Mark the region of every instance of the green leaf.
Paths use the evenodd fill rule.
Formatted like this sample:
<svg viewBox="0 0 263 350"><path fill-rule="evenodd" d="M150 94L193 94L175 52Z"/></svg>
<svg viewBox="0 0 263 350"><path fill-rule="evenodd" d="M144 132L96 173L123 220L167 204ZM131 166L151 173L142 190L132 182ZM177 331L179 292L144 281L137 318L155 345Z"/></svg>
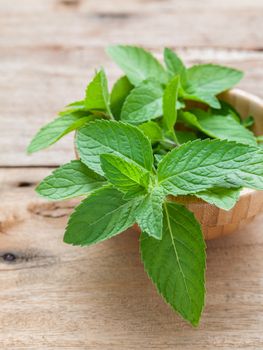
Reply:
<svg viewBox="0 0 263 350"><path fill-rule="evenodd" d="M114 185L117 189L127 194L128 197L145 194L149 185L150 177L150 173L146 170L134 162L130 160L129 161L124 158L118 156L114 154L104 154L100 156L101 162L101 166L104 173L109 182Z"/></svg>
<svg viewBox="0 0 263 350"><path fill-rule="evenodd" d="M123 194L114 188L109 188L105 187L93 193L78 206L70 217L64 237L64 242L74 245L78 245L82 246L94 244L110 238L122 232L133 225L135 222L135 213L139 203L138 199L127 201L123 199Z"/></svg>
<svg viewBox="0 0 263 350"><path fill-rule="evenodd" d="M136 212L136 220L138 224L142 231L155 238L160 240L162 238L163 218L163 212L162 208L163 202L165 198L162 188L158 187L154 187L152 191L148 194L147 194L138 208Z"/></svg>
<svg viewBox="0 0 263 350"><path fill-rule="evenodd" d="M83 100L79 100L81 101L76 101L69 104L61 111L59 113L60 116L63 116L69 114L75 114L80 116L84 116L82 115L85 114L87 115L87 110L85 106L85 101Z"/></svg>
<svg viewBox="0 0 263 350"><path fill-rule="evenodd" d="M180 75L182 84L185 85L186 83L186 68L179 56L173 51L171 49L167 48L165 48L164 51L164 59L166 67L167 67L170 78L172 78L177 75Z"/></svg>
<svg viewBox="0 0 263 350"><path fill-rule="evenodd" d="M110 108L115 119L118 120L120 119L121 111L124 102L127 97L132 89L133 89L133 86L129 81L126 76L124 76L117 80L112 89L110 97Z"/></svg>
<svg viewBox="0 0 263 350"><path fill-rule="evenodd" d="M142 233L140 241L141 254L145 269L160 293L169 304L184 318L190 322L194 326L198 325L202 310L204 305L205 291L205 245L200 226L193 214L184 207L175 203L170 203L165 205L165 214L162 240L156 240L155 238L149 237L146 233Z"/></svg>
<svg viewBox="0 0 263 350"><path fill-rule="evenodd" d="M217 188L211 188L211 189L195 194L196 197L203 199L203 200L220 208L226 210L228 210L232 209L238 200L240 195L240 188L235 189Z"/></svg>
<svg viewBox="0 0 263 350"><path fill-rule="evenodd" d="M248 117L242 120L242 125L247 128L249 128L253 126L255 122L255 121L253 116L248 116Z"/></svg>
<svg viewBox="0 0 263 350"><path fill-rule="evenodd" d="M197 140L197 137L195 133L190 131L177 131L176 129L176 137L180 145L181 144L186 143L186 142L195 140L196 138Z"/></svg>
<svg viewBox="0 0 263 350"><path fill-rule="evenodd" d="M74 114L67 114L56 119L42 127L32 140L30 144L27 149L28 153L32 153L48 147L56 142L65 135L74 130L79 128L89 121L93 119L91 116L80 118Z"/></svg>
<svg viewBox="0 0 263 350"><path fill-rule="evenodd" d="M42 196L54 200L60 200L88 194L93 191L101 187L107 183L104 178L98 175L88 168L78 160L76 160L64 165L53 171L51 175L45 178L38 186L35 190Z"/></svg>
<svg viewBox="0 0 263 350"><path fill-rule="evenodd" d="M232 117L230 113L227 115L222 115L220 110L205 111L200 109L195 109L190 112L185 112L181 113L183 120L190 125L195 127L207 135L213 138L224 139L230 141L234 141L254 146L256 146L256 140L253 133L242 125L242 124Z"/></svg>
<svg viewBox="0 0 263 350"><path fill-rule="evenodd" d="M91 82L87 87L86 91L85 104L86 109L91 110L105 111L106 112L110 115L111 115L110 106L110 97L108 89L108 85L107 78L103 69L101 69L95 76Z"/></svg>
<svg viewBox="0 0 263 350"><path fill-rule="evenodd" d="M148 122L138 125L138 127L151 141L151 143L155 143L163 140L163 134L162 130L158 124L156 122L152 121L148 121Z"/></svg>
<svg viewBox="0 0 263 350"><path fill-rule="evenodd" d="M215 108L220 108L219 102L215 99L215 95L229 89L239 82L243 78L243 73L240 71L232 68L210 64L199 64L187 69L187 78L190 86L186 90L187 96L184 98L191 99L195 97Z"/></svg>
<svg viewBox="0 0 263 350"><path fill-rule="evenodd" d="M155 57L149 52L139 47L119 45L117 46L112 46L107 49L107 53L124 72L127 76L131 83L136 86L146 79L151 78L158 78L159 82L166 83L167 79L166 73L163 67Z"/></svg>
<svg viewBox="0 0 263 350"><path fill-rule="evenodd" d="M226 141L205 139L207 140L197 140L184 144L168 153L159 164L158 171L159 184L163 186L167 194L179 195L192 194L214 187L244 187L263 190L263 151L256 147Z"/></svg>
<svg viewBox="0 0 263 350"><path fill-rule="evenodd" d="M78 131L76 144L81 160L90 168L99 174L103 175L100 163L100 155L105 154L113 153L128 160L132 160L140 166L144 167L146 169L151 171L153 164L153 156L150 142L138 128L121 122L101 120L97 120L94 122L89 124Z"/></svg>
<svg viewBox="0 0 263 350"><path fill-rule="evenodd" d="M175 76L168 84L164 92L163 99L163 119L166 126L168 130L173 131L174 129L174 125L176 122L177 117L176 102L177 101L180 82L179 76Z"/></svg>
<svg viewBox="0 0 263 350"><path fill-rule="evenodd" d="M195 94L189 94L185 92L183 92L183 95L182 95L185 100L188 100L200 102L207 104L212 107L216 109L220 109L221 107L221 105L218 99L214 96L208 94L202 93L204 94L199 93L194 95Z"/></svg>
<svg viewBox="0 0 263 350"><path fill-rule="evenodd" d="M160 83L152 79L144 81L132 90L125 101L122 110L120 119L131 124L139 124L149 120L159 118L162 114L162 103L163 89Z"/></svg>

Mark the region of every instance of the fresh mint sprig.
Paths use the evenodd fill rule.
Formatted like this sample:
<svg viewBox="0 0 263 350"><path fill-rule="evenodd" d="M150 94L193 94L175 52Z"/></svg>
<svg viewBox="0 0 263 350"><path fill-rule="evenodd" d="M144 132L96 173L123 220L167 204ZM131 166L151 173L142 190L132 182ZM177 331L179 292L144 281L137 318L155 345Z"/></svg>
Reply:
<svg viewBox="0 0 263 350"><path fill-rule="evenodd" d="M256 137L249 129L253 124L253 117L249 116L243 122L235 109L219 99L217 95L239 82L243 74L238 70L211 64L202 64L187 68L177 54L169 49L164 49L164 66L150 52L138 47L120 45L108 48L107 52L123 71L125 75L118 79L109 93L107 78L103 69L99 70L88 85L83 99L69 104L56 119L42 128L33 139L28 148L29 154L49 146L71 131L76 131L76 148L80 158L62 166L42 181L36 189L39 194L51 200L59 200L80 196L85 197L70 216L64 237L65 242L73 245L86 246L98 243L119 234L136 223L141 228L140 245L141 257L147 273L166 302L184 318L195 326L199 323L205 300L205 244L200 224L189 210L177 202L182 195L194 196L225 210L231 209L237 201L242 187L263 190L263 149L259 147L262 137ZM175 197L171 203L171 195Z"/></svg>

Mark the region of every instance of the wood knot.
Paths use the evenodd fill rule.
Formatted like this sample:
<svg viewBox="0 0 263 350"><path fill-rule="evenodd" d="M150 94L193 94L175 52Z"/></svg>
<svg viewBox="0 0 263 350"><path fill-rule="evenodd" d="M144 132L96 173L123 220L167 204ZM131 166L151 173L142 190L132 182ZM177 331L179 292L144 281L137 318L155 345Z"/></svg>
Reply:
<svg viewBox="0 0 263 350"><path fill-rule="evenodd" d="M14 262L16 260L16 256L12 253L4 253L2 257L5 262Z"/></svg>

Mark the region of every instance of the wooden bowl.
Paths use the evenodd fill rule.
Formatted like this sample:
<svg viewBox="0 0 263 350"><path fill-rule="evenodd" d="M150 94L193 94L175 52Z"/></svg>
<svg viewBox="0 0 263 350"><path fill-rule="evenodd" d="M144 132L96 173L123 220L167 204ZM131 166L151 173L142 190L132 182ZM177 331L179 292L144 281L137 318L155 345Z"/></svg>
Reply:
<svg viewBox="0 0 263 350"><path fill-rule="evenodd" d="M248 189L242 190L240 198L236 204L231 210L227 211L220 209L213 205L207 203L200 199L185 196L175 198L176 201L184 204L194 213L198 221L201 223L204 235L207 240L212 239L235 232L253 220L257 215L263 211L263 191L259 191ZM256 135L263 135L263 100L253 95L238 89L233 89L221 95L220 99L230 103L240 114L242 118L252 115L255 119L254 131Z"/></svg>

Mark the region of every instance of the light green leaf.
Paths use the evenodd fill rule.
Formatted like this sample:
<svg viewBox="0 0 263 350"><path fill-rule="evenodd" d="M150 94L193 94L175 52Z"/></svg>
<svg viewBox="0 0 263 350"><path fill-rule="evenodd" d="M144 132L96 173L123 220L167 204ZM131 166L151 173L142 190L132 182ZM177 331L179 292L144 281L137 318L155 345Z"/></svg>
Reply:
<svg viewBox="0 0 263 350"><path fill-rule="evenodd" d="M195 194L196 197L203 199L203 200L220 208L225 210L229 210L232 209L238 200L240 195L240 188L235 189L217 188L212 188L205 191Z"/></svg>
<svg viewBox="0 0 263 350"><path fill-rule="evenodd" d="M263 190L263 151L258 148L232 142L217 140L197 140L184 144L168 153L159 164L158 171L159 184L162 185L166 193L176 195L193 194L214 187L245 187L255 189Z"/></svg>
<svg viewBox="0 0 263 350"><path fill-rule="evenodd" d="M224 139L230 141L234 141L254 146L256 146L256 140L253 133L241 124L237 120L233 118L231 114L226 115L222 115L220 110L205 111L200 109L195 109L190 112L181 112L182 118L185 122L195 127L207 135L213 138Z"/></svg>
<svg viewBox="0 0 263 350"><path fill-rule="evenodd" d="M48 147L56 142L65 135L74 130L79 128L89 121L93 119L90 115L82 118L80 118L74 114L68 114L57 118L40 129L31 142L27 149L27 153L32 153Z"/></svg>
<svg viewBox="0 0 263 350"><path fill-rule="evenodd" d="M167 203L165 207L163 234L162 240L156 240L155 238L149 237L146 233L142 233L140 241L141 254L145 269L160 293L169 304L184 318L190 322L194 326L198 325L202 310L204 305L205 291L205 245L200 226L193 214L184 207L175 203Z"/></svg>
<svg viewBox="0 0 263 350"><path fill-rule="evenodd" d="M133 89L133 86L129 81L126 76L124 76L117 80L112 89L110 97L110 107L113 115L116 120L120 120L121 110L124 102L127 97L132 89Z"/></svg>
<svg viewBox="0 0 263 350"><path fill-rule="evenodd" d="M100 163L100 155L105 154L113 153L128 160L132 160L140 166L144 167L146 169L151 171L153 164L153 156L150 142L138 128L121 122L101 120L97 120L94 122L89 124L80 130L78 131L76 144L81 160L90 168L99 174L103 175Z"/></svg>
<svg viewBox="0 0 263 350"><path fill-rule="evenodd" d="M120 119L131 124L139 124L149 120L159 118L162 114L162 103L163 89L159 82L152 79L144 81L133 89L128 96L123 105Z"/></svg>
<svg viewBox="0 0 263 350"><path fill-rule="evenodd" d="M207 104L212 107L216 109L220 109L221 107L221 105L219 101L216 97L209 94L203 93L204 94L199 93L197 97L197 95L189 94L185 92L183 92L183 95L182 95L185 100L190 100L200 102Z"/></svg>
<svg viewBox="0 0 263 350"><path fill-rule="evenodd" d="M184 86L186 83L186 68L184 64L180 58L175 52L168 48L165 48L164 51L164 59L166 67L167 67L170 78L172 78L177 75L180 75L181 81Z"/></svg>
<svg viewBox="0 0 263 350"><path fill-rule="evenodd" d="M127 194L128 198L134 195L140 195L145 194L149 185L150 177L150 173L136 163L130 160L129 161L124 158L118 156L114 154L103 154L100 156L101 162L101 166L104 173L109 182L115 186L119 190Z"/></svg>
<svg viewBox="0 0 263 350"><path fill-rule="evenodd" d="M162 130L158 124L156 122L152 121L148 121L148 122L138 125L138 127L151 141L151 143L155 143L159 141L163 140L163 134Z"/></svg>
<svg viewBox="0 0 263 350"><path fill-rule="evenodd" d="M110 106L110 97L108 89L108 85L107 78L103 69L101 69L95 76L91 82L87 87L86 91L85 104L86 109L91 110L104 111L111 115Z"/></svg>
<svg viewBox="0 0 263 350"><path fill-rule="evenodd" d="M163 99L163 119L166 126L169 131L173 131L174 129L174 124L176 123L177 115L176 103L177 101L180 82L180 80L179 76L175 76L168 84L164 92Z"/></svg>
<svg viewBox="0 0 263 350"><path fill-rule="evenodd" d="M151 78L158 78L159 82L166 83L167 79L166 73L163 67L157 59L149 52L139 47L119 45L120 46L112 46L107 49L107 53L124 72L127 76L131 83L136 86L146 79Z"/></svg>
<svg viewBox="0 0 263 350"><path fill-rule="evenodd" d="M60 200L88 194L93 191L101 187L106 184L106 180L102 177L98 175L88 168L78 160L76 160L64 165L53 171L51 175L45 178L38 186L35 190L42 196L54 200Z"/></svg>
<svg viewBox="0 0 263 350"><path fill-rule="evenodd" d="M136 212L136 220L138 224L142 231L155 238L160 240L162 238L163 218L163 212L162 208L163 202L165 198L162 188L158 187L154 187L152 191L148 194L147 194L138 208Z"/></svg>
<svg viewBox="0 0 263 350"><path fill-rule="evenodd" d="M186 88L186 92L185 99L192 99L202 101L206 103L215 108L220 108L220 104L214 96L224 91L229 89L239 82L242 78L244 74L240 71L232 68L210 64L203 64L199 65L196 65L188 69L187 70L187 78L190 85Z"/></svg>
<svg viewBox="0 0 263 350"><path fill-rule="evenodd" d="M60 112L59 113L60 116L63 116L69 114L75 114L81 116L83 116L84 112L87 116L87 110L85 106L85 101L83 100L79 100L81 101L76 101L69 104Z"/></svg>
<svg viewBox="0 0 263 350"><path fill-rule="evenodd" d="M94 244L110 238L122 232L133 225L135 222L135 213L139 203L138 199L127 201L123 199L123 194L114 188L109 188L105 187L93 193L78 206L70 217L64 237L64 242L74 245L78 245L82 246Z"/></svg>

